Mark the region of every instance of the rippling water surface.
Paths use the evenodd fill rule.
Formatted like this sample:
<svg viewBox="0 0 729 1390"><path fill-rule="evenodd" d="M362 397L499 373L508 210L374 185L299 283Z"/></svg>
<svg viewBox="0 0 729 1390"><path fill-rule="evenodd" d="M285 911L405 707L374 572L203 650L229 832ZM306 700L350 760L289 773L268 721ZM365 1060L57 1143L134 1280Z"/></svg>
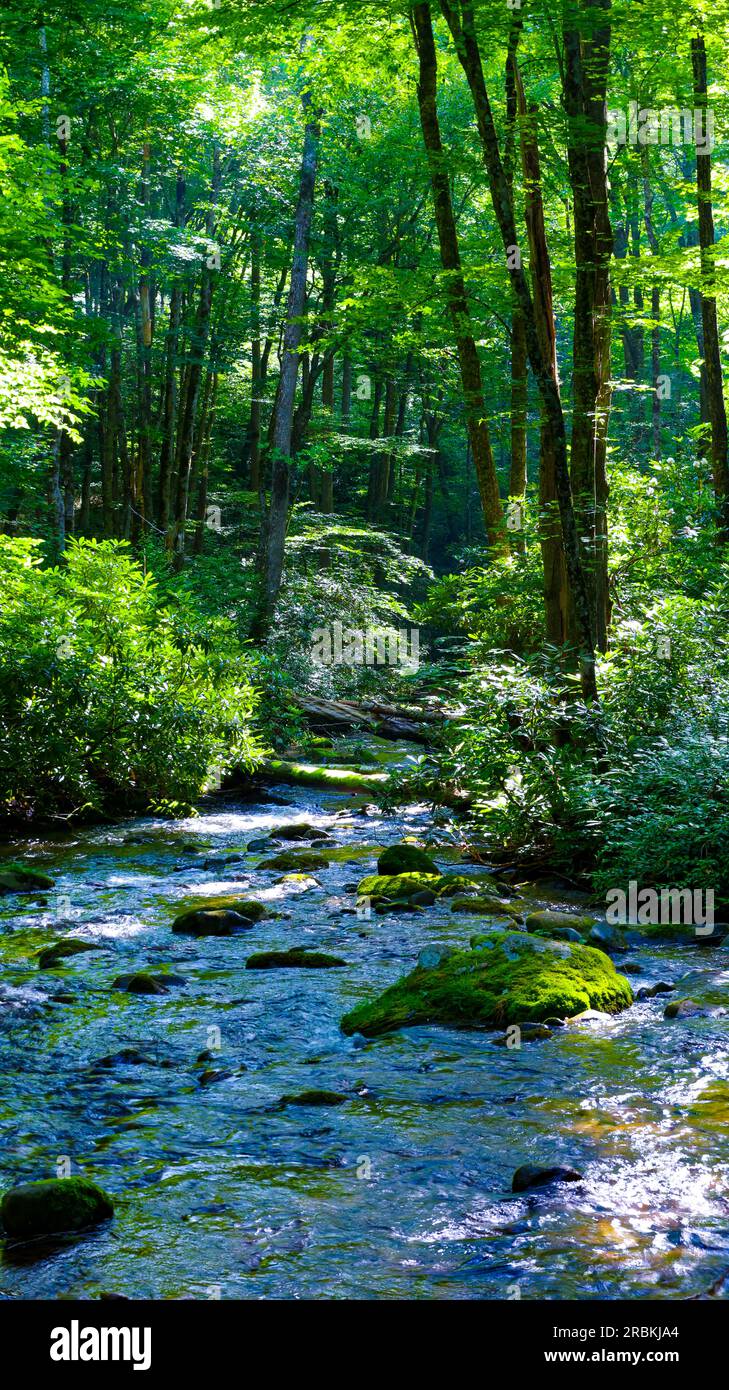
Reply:
<svg viewBox="0 0 729 1390"><path fill-rule="evenodd" d="M355 882L374 869L378 845L432 830L423 807L388 816L352 814L344 796L278 787L281 805L223 803L185 822L137 821L14 848L56 879L48 900L0 899L0 1186L54 1175L64 1158L113 1194L117 1217L94 1234L5 1247L0 1264L0 1298L94 1297L103 1292L155 1298L669 1298L707 1292L729 1270L729 1017L664 1022L665 996L645 1001L610 1022L567 1027L550 1039L507 1051L491 1035L422 1027L368 1042L340 1034L341 1014L409 969L425 943L467 941L478 921L440 906L422 914L359 919L353 911ZM315 875L319 885L300 892L274 883L278 872L257 869L260 851L225 867L203 870L203 859L236 852L277 825L307 819L352 851ZM655 946L630 953L643 972L632 984L681 980L681 992L715 1004L726 1000L729 950ZM259 897L283 915L232 938L193 939L170 933L172 918L187 899L235 892ZM248 954L295 945L321 948L346 959L346 969L245 971ZM524 1162L569 1164L583 1171L585 1182L516 1198L509 1193L512 1171ZM185 979L163 996L134 996L110 990L118 974L166 967ZM37 949L69 933L100 947L49 973L36 970ZM347 1094L338 1107L280 1106L281 1098L316 1088ZM99 1068L98 1061L132 1046L145 1060Z"/></svg>

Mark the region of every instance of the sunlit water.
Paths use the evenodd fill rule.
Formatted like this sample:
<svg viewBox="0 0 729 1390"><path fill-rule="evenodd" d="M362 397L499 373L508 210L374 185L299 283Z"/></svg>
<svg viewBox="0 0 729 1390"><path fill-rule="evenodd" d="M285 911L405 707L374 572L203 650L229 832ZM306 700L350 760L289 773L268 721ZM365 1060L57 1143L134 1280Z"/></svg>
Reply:
<svg viewBox="0 0 729 1390"><path fill-rule="evenodd" d="M423 807L388 816L350 814L344 796L278 787L273 791L287 805L227 803L185 822L138 821L17 847L57 880L45 903L5 897L0 910L0 1186L57 1174L59 1161L97 1181L115 1197L116 1219L94 1234L6 1247L0 1265L0 1296L8 1298L126 1296L164 1298L670 1298L706 1293L729 1269L729 1019L664 1020L665 995L635 1006L612 1022L567 1027L550 1039L509 1051L488 1034L419 1027L370 1042L341 1035L338 1020L354 1003L404 974L428 941L467 942L479 921L439 906L417 916L357 918L353 885L375 866L377 846L433 830ZM204 856L236 852L277 825L305 818L332 833L341 847L370 845L370 852L315 872L319 885L304 892L273 886L279 872L259 870L260 851L225 869L202 870ZM680 992L717 1004L727 996L729 951L658 946L630 953L643 969L633 985L687 979ZM258 896L285 915L229 939L173 936L170 924L182 900L230 892ZM318 947L345 958L346 969L245 971L248 954L295 945ZM510 1194L511 1173L524 1162L576 1166L586 1180L515 1198ZM117 974L168 966L186 981L163 996L128 996L109 989ZM32 957L41 946L70 933L101 946L53 972L38 972ZM317 1088L346 1093L347 1102L335 1108L279 1107L281 1097ZM93 1063L132 1045L148 1060L96 1070ZM213 1060L195 1065L207 1048Z"/></svg>

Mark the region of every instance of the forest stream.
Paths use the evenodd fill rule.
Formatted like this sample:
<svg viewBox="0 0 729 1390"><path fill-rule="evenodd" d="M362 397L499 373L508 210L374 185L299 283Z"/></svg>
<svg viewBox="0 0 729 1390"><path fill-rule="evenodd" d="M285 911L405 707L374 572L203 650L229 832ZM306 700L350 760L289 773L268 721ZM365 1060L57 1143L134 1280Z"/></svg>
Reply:
<svg viewBox="0 0 729 1390"><path fill-rule="evenodd" d="M298 1298L669 1299L706 1293L729 1268L726 1020L720 1015L665 1021L666 993L643 1000L614 1018L565 1024L549 1037L509 1049L496 1033L419 1026L369 1040L340 1031L342 1015L410 970L426 944L467 942L480 920L441 903L417 913L357 916L356 883L375 868L379 848L411 836L426 844L446 873L459 861L452 837L419 805L384 814L342 793L273 785L256 804L220 795L187 820L143 819L26 842L12 852L54 877L47 897L3 898L0 943L0 1139L8 1184L62 1174L62 1164L98 1182L115 1200L115 1219L93 1232L5 1244L0 1269L0 1297ZM636 990L663 980L704 1003L719 1004L727 979L726 949L640 944L615 960ZM244 891L280 914L230 938L172 935L173 917L189 902ZM265 854L245 847L280 827L304 821L331 836L328 867L297 883L259 865ZM254 951L319 948L347 961L342 969L245 969ZM512 1173L523 1163L570 1166L583 1180L512 1195ZM177 976L163 995L134 995L110 988L117 976L144 970ZM50 970L37 969L37 950L69 934L96 947ZM530 889L534 905L574 910L577 895L537 887ZM391 766L412 749L370 740Z"/></svg>

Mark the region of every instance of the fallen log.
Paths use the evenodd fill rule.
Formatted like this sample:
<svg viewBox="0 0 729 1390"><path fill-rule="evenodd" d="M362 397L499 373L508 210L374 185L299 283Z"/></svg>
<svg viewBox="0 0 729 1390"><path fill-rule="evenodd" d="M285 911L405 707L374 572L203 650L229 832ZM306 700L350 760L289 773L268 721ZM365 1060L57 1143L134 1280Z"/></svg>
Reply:
<svg viewBox="0 0 729 1390"><path fill-rule="evenodd" d="M296 785L308 785L325 789L359 792L372 791L385 785L388 780L388 773L361 773L346 768L322 766L317 764L305 763L273 759L267 759L256 771L256 776L263 776L275 781Z"/></svg>
<svg viewBox="0 0 729 1390"><path fill-rule="evenodd" d="M407 740L423 744L430 742L430 732L422 727L423 723L433 724L437 718L431 710L422 714L374 701L364 701L360 704L342 700L325 699L319 696L294 694L294 700L314 725L329 730L347 728L360 728L386 738Z"/></svg>

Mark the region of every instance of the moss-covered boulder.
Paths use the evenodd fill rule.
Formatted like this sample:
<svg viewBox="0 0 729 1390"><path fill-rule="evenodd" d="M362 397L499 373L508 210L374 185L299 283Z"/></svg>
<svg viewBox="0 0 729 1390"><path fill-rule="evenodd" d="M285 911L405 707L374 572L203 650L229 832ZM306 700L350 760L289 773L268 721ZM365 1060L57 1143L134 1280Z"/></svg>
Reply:
<svg viewBox="0 0 729 1390"><path fill-rule="evenodd" d="M0 868L0 895L15 893L30 893L49 889L53 887L55 881L46 875L35 870L16 863L5 863Z"/></svg>
<svg viewBox="0 0 729 1390"><path fill-rule="evenodd" d="M495 931L486 937L478 950L456 952L435 969L418 968L370 1002L359 1005L342 1019L343 1032L374 1036L408 1026L438 1024L459 1028L500 1028L511 1023L570 1017L592 1007L614 1014L633 1002L629 983L617 973L609 957L593 948L549 941L522 933Z"/></svg>
<svg viewBox="0 0 729 1390"><path fill-rule="evenodd" d="M65 1179L50 1179L24 1184L11 1189L4 1194L0 1208L0 1219L7 1234L15 1239L85 1229L113 1217L113 1202L106 1193L89 1180L79 1177L70 1177Z"/></svg>
<svg viewBox="0 0 729 1390"><path fill-rule="evenodd" d="M438 896L446 898L455 896L471 894L475 896L484 895L484 889L490 886L488 880L483 877L479 879L466 875L449 874L440 876L436 891Z"/></svg>
<svg viewBox="0 0 729 1390"><path fill-rule="evenodd" d="M539 910L529 914L526 918L526 926L528 931L550 930L562 927L573 929L583 935L588 934L592 928L596 925L597 919L587 915L574 914L553 910Z"/></svg>
<svg viewBox="0 0 729 1390"><path fill-rule="evenodd" d="M293 948L287 951L271 951L252 954L246 961L246 968L255 970L289 968L311 968L320 969L345 967L347 962L336 956L303 948Z"/></svg>
<svg viewBox="0 0 729 1390"><path fill-rule="evenodd" d="M396 875L413 872L431 874L438 874L439 870L434 861L421 849L415 845L407 843L400 843L387 848L379 855L377 863L378 875Z"/></svg>
<svg viewBox="0 0 729 1390"><path fill-rule="evenodd" d="M39 969L43 970L52 969L63 964L74 956L99 949L98 945L73 938L69 938L55 943L41 950L37 956L37 964Z"/></svg>
<svg viewBox="0 0 729 1390"><path fill-rule="evenodd" d="M290 889L295 892L305 892L321 886L318 880L309 874L296 872L285 874L274 880L275 885Z"/></svg>
<svg viewBox="0 0 729 1390"><path fill-rule="evenodd" d="M201 908L185 912L175 919L172 925L173 933L199 937L208 936L230 936L236 932L248 929L253 925L255 918L229 908Z"/></svg>
<svg viewBox="0 0 729 1390"><path fill-rule="evenodd" d="M417 893L429 890L436 894L441 877L438 873L410 872L396 875L368 875L360 881L357 888L358 896L370 898L373 903L382 900L409 900Z"/></svg>
<svg viewBox="0 0 729 1390"><path fill-rule="evenodd" d="M464 913L497 917L506 917L517 920L523 915L519 906L507 902L503 902L497 898L463 895L454 896L451 902L451 911L457 913Z"/></svg>
<svg viewBox="0 0 729 1390"><path fill-rule="evenodd" d="M259 776L264 775L274 780L295 785L308 785L325 789L341 791L366 791L385 786L388 780L387 773L362 773L339 767L327 767L309 763L291 762L283 760L268 760L256 770Z"/></svg>
<svg viewBox="0 0 729 1390"><path fill-rule="evenodd" d="M338 1106L346 1102L350 1098L344 1094L325 1090L309 1090L298 1094L289 1094L282 1096L279 1103L281 1107L289 1106L316 1107L327 1107Z"/></svg>
<svg viewBox="0 0 729 1390"><path fill-rule="evenodd" d="M285 851L260 862L257 866L260 869L266 869L298 872L308 870L323 869L329 867L329 861L324 854L312 850L300 851Z"/></svg>

